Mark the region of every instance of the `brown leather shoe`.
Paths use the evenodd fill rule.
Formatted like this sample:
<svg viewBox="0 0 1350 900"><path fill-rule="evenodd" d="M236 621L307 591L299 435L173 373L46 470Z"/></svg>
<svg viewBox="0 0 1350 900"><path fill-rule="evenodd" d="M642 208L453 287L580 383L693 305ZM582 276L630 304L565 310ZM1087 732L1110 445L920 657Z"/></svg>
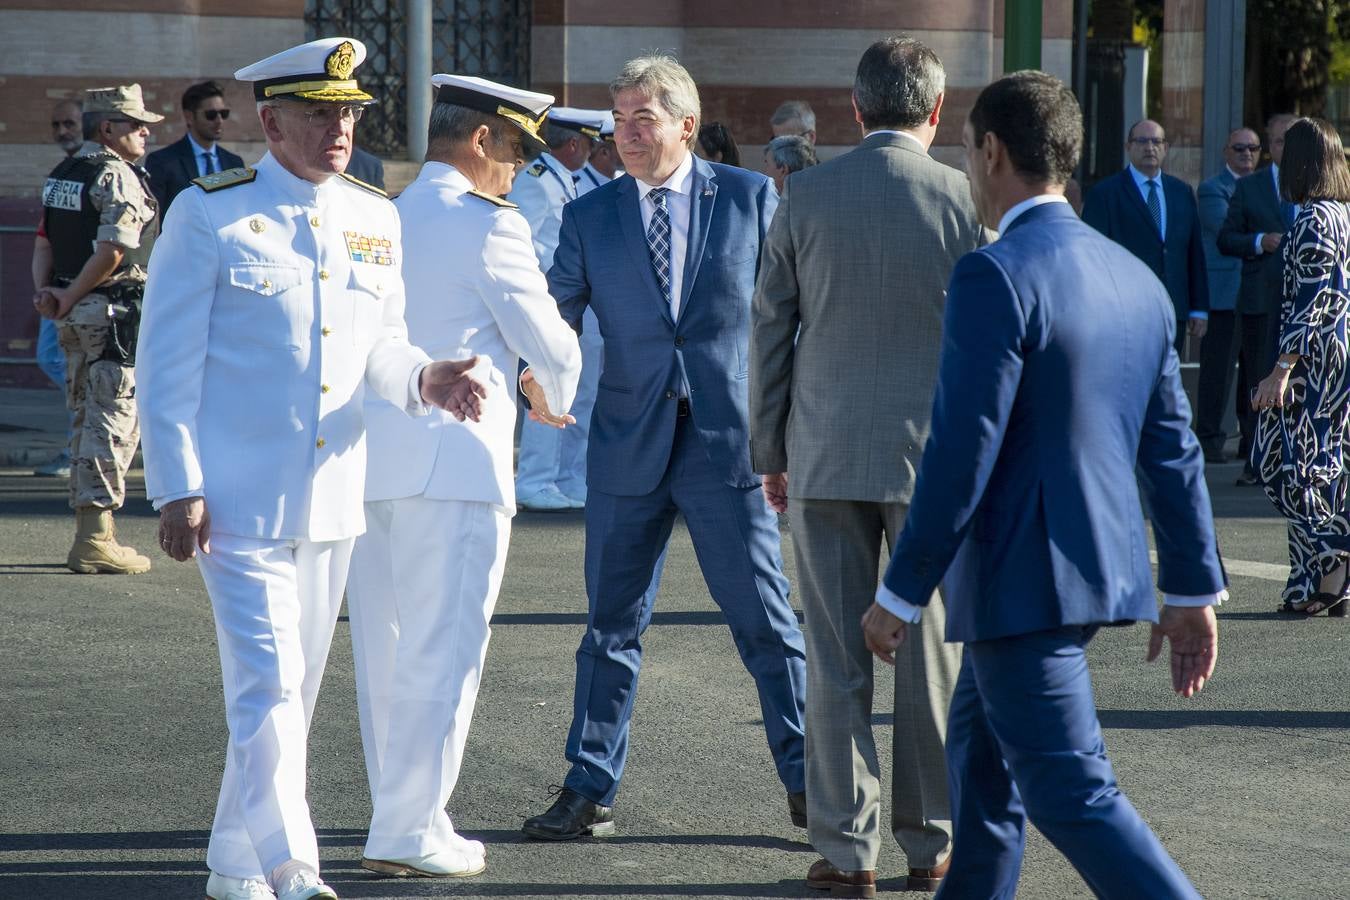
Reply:
<svg viewBox="0 0 1350 900"><path fill-rule="evenodd" d="M948 871L950 864L950 856L936 867L929 869L909 868L906 886L906 891L918 891L929 892L936 891L942 879Z"/></svg>
<svg viewBox="0 0 1350 900"><path fill-rule="evenodd" d="M876 894L876 876L874 870L842 871L838 869L826 859L820 859L811 866L806 877L806 884L813 889L828 891L832 896L844 898L874 898Z"/></svg>

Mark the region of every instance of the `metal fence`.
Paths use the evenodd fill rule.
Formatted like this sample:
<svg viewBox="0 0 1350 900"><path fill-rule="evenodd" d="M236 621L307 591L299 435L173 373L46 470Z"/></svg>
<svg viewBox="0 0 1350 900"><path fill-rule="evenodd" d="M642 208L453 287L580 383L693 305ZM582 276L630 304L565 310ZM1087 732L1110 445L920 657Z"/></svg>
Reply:
<svg viewBox="0 0 1350 900"><path fill-rule="evenodd" d="M405 0L307 0L305 16L307 39L346 34L364 42L369 54L357 77L381 102L366 112L359 127L358 142L372 152L386 156L401 156L406 150L406 61ZM433 0L432 71L474 75L522 87L529 85L531 0Z"/></svg>

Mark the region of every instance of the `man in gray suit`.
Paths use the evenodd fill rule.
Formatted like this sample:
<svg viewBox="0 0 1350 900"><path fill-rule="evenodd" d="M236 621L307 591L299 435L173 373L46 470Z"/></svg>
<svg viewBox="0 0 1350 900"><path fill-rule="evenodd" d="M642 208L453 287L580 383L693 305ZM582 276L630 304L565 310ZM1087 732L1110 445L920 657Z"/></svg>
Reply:
<svg viewBox="0 0 1350 900"><path fill-rule="evenodd" d="M1231 133L1223 150L1226 167L1216 175L1202 182L1196 191L1209 288L1209 324L1201 346L1199 383L1195 430L1207 462L1220 463L1227 461L1225 446L1228 437L1223 428L1225 407L1233 387L1233 375L1237 352L1235 307L1241 278L1240 260L1219 253L1217 242L1237 181L1253 172L1261 150L1260 139L1252 129L1241 127ZM1239 420L1243 414L1242 406L1247 403L1246 389L1240 389L1236 398ZM1248 373L1245 368L1239 385L1245 385Z"/></svg>
<svg viewBox="0 0 1350 900"><path fill-rule="evenodd" d="M958 258L986 241L963 174L928 157L941 112L945 77L939 57L917 40L895 37L873 43L860 60L853 95L856 117L866 136L857 150L791 176L767 237L752 312L750 400L752 462L773 508L790 511L805 615L807 652L806 773L809 839L823 857L808 872L808 885L851 896L873 896L880 841L879 767L871 727L873 671L860 620L875 595L881 542L893 543L903 527L929 423L938 362L946 282ZM915 639L904 643L896 666L891 831L908 857L910 890L934 889L946 869L951 829L944 750L947 711L960 660L959 645L944 645L942 604L932 604Z"/></svg>

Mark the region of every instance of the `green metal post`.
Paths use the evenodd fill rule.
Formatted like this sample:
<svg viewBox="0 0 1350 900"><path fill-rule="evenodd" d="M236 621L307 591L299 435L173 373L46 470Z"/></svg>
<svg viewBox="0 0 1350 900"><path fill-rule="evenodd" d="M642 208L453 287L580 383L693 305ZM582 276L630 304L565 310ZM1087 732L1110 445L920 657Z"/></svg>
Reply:
<svg viewBox="0 0 1350 900"><path fill-rule="evenodd" d="M1039 69L1041 65L1042 0L1005 0L1004 55L1004 73L1027 69Z"/></svg>

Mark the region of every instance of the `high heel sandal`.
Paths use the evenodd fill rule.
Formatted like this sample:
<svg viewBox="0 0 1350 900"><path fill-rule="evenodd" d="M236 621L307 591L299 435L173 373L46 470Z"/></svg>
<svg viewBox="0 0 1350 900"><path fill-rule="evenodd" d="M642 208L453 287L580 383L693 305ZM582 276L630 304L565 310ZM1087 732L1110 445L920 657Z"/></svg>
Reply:
<svg viewBox="0 0 1350 900"><path fill-rule="evenodd" d="M1350 567L1348 567L1339 593L1318 591L1301 604L1284 604L1280 611L1310 617L1325 612L1330 618L1343 618L1347 616L1350 597Z"/></svg>

